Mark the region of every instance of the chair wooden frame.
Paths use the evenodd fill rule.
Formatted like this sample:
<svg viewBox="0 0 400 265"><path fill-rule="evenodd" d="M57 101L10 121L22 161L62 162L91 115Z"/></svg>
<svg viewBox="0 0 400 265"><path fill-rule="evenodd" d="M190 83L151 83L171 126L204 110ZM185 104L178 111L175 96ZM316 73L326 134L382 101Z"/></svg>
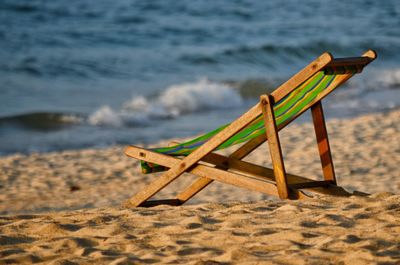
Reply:
<svg viewBox="0 0 400 265"><path fill-rule="evenodd" d="M329 88L325 90L287 122L277 127L274 114L273 105L292 91L299 85L319 71L326 67L340 67L350 65L359 65L363 67L375 59L377 54L370 49L360 57L334 59L330 53L324 53L279 87L269 95L262 95L259 102L249 110L189 155L183 158L179 158L159 153L136 146L128 146L124 152L127 156L164 166L170 169L153 181L125 203L126 207L144 207L162 204L177 205L183 204L215 180L225 183L260 192L265 194L277 196L282 199L299 199L310 196L302 191L306 191L337 196L348 196L352 194L337 185L321 100L335 88L350 78L353 74L342 74L337 77ZM324 179L322 182L286 173L278 132L288 124L310 108L312 115ZM219 146L253 121L263 114L267 133L247 141L228 157L212 152ZM188 172L198 176L197 180L180 193L174 199L149 201L147 200L184 173ZM267 140L269 147L273 169L243 161L246 156Z"/></svg>

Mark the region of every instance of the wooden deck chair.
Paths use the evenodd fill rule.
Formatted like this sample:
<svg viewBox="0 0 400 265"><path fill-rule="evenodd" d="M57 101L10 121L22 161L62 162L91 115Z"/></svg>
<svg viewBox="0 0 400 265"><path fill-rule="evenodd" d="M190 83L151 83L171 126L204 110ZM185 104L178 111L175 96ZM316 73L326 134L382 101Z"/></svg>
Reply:
<svg viewBox="0 0 400 265"><path fill-rule="evenodd" d="M375 59L377 55L374 51L369 50L360 57L342 58L334 59L330 53L324 53L319 57L276 89L269 95L261 95L259 102L236 120L213 131L190 141L164 148L146 149L134 146L126 147L125 155L141 160L142 169L144 173L149 173L166 170L164 173L126 202L126 206L130 207L143 206L153 206L161 204L178 205L183 204L215 180L271 195L275 195L282 199L297 199L309 196L302 191L308 191L339 196L348 196L352 195L336 184L336 180L321 101L327 95L355 74L360 73L365 66ZM283 128L308 109L311 109L324 180L318 181L286 173L278 133ZM179 194L175 199L149 201L147 200L184 173L188 172L198 176L197 180ZM273 169L243 161L242 159L268 139ZM213 152L239 143L244 143L228 157Z"/></svg>

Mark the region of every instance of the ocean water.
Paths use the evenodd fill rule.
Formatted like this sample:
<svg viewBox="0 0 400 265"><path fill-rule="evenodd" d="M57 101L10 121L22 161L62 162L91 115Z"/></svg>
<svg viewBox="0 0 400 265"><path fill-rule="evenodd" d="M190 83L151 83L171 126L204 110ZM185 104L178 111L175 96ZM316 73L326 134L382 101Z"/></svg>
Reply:
<svg viewBox="0 0 400 265"><path fill-rule="evenodd" d="M400 107L400 0L319 1L315 0L295 1L252 1L248 0L198 1L70 0L35 1L29 0L0 0L0 155L18 152L24 153L106 146L114 144L145 144L173 137L186 137L208 131L235 118L257 101L260 93L267 93L325 51L331 52L335 57L356 56L371 48L378 52L378 59L326 100L325 109L328 117L355 116L370 112L385 111Z"/></svg>

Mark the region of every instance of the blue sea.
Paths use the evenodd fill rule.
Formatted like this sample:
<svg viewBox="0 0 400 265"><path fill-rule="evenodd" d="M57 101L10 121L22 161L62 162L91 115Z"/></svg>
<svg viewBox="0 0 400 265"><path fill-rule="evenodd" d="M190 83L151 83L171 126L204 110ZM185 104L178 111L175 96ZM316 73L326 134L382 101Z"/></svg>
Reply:
<svg viewBox="0 0 400 265"><path fill-rule="evenodd" d="M108 146L115 144L147 144L174 137L186 137L206 132L237 117L258 100L260 94L269 92L322 53L329 50L335 57L357 56L371 48L377 51L379 58L325 101L325 111L328 117L352 117L372 112L382 112L400 107L400 0L371 1L367 0L344 1L294 0L278 1L252 0L191 1L79 0L0 0L0 155Z"/></svg>

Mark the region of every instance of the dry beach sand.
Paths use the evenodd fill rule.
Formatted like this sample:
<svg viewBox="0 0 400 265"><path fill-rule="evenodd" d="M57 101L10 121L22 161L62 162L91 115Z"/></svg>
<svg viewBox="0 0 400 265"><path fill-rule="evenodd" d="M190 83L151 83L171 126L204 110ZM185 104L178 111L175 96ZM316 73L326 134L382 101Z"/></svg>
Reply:
<svg viewBox="0 0 400 265"><path fill-rule="evenodd" d="M155 177L140 174L137 161L124 157L122 146L96 150L67 151L54 153L23 155L18 154L0 158L0 264L23 263L83 264L87 263L110 264L142 264L146 263L193 264L243 263L252 264L400 264L400 197L399 193L400 185L400 110L394 110L386 113L372 114L350 119L334 119L328 121L328 128L338 182L343 188L371 193L368 197L337 198L320 196L301 201L281 201L269 198L261 194L218 183L214 183L195 197L189 206L124 209L120 204ZM315 179L322 177L312 124L293 124L280 133L287 171ZM160 197L169 197L189 184L193 177L186 174L169 189L161 193ZM259 164L269 165L269 155L265 146L246 159Z"/></svg>

